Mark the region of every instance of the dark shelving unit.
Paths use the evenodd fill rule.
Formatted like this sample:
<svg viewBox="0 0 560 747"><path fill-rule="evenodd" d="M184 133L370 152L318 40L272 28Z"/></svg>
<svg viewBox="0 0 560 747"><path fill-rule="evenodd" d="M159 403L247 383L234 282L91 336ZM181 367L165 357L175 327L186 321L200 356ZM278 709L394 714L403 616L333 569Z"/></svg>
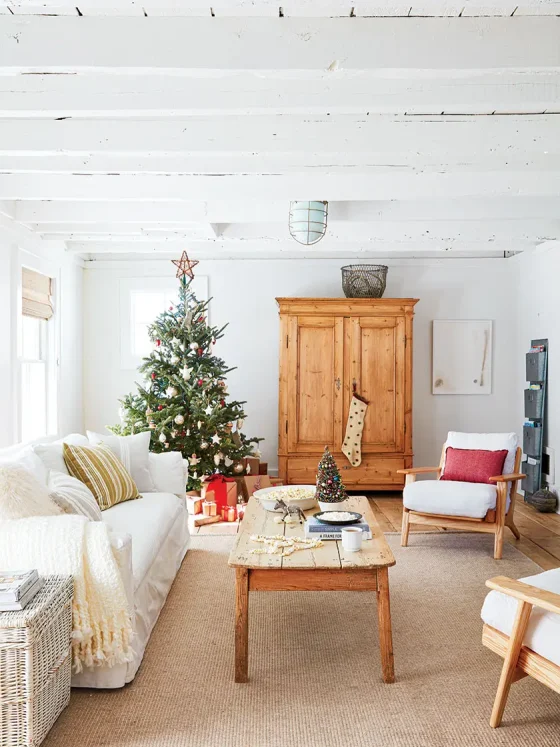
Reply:
<svg viewBox="0 0 560 747"><path fill-rule="evenodd" d="M545 425L548 355L548 339L537 339L531 341L531 348L543 347L542 351L531 351L526 354L526 380L529 386L524 391L525 415L525 423L523 429L523 444L524 460L522 466L522 472L527 475L522 482L525 502L531 502L531 496L542 487L542 481L545 438Z"/></svg>

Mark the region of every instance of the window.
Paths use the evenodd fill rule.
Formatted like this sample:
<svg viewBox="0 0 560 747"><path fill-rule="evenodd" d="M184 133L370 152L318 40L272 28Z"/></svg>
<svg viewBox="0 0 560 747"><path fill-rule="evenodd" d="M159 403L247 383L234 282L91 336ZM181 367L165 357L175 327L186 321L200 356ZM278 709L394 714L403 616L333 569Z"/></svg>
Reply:
<svg viewBox="0 0 560 747"><path fill-rule="evenodd" d="M55 391L52 365L54 361L53 348L53 309L51 299L51 278L24 267L22 273L22 297L20 337L20 393L19 410L20 440L29 441L42 437L56 430L53 415L56 403L52 401Z"/></svg>
<svg viewBox="0 0 560 747"><path fill-rule="evenodd" d="M178 301L179 293L179 283L173 278L136 278L120 280L120 298L121 360L121 369L135 369L141 364L142 358L148 355L153 348L148 335L148 327L155 321L156 317ZM193 289L200 302L208 299L208 283L206 277L198 276L193 280Z"/></svg>
<svg viewBox="0 0 560 747"><path fill-rule="evenodd" d="M21 342L22 346L21 365L21 441L27 441L38 438L47 434L47 380L48 376L47 357L47 320L23 315Z"/></svg>

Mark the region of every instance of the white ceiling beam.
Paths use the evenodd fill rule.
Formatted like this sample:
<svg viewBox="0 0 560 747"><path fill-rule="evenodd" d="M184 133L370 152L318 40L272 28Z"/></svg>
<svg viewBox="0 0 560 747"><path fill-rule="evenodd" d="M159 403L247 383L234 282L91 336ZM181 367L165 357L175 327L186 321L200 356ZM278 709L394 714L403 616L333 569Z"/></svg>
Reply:
<svg viewBox="0 0 560 747"><path fill-rule="evenodd" d="M342 151L337 153L268 154L187 156L183 155L146 156L98 155L87 156L69 155L0 155L0 172L16 174L50 173L89 174L140 174L144 175L183 174L299 174L304 175L325 172L332 174L348 174L353 173L382 176L396 172L416 174L433 171L461 173L475 170L481 173L489 171L523 171L560 172L560 153L512 152L508 155L492 153L466 154L462 152L425 154L417 152L392 153L347 153Z"/></svg>
<svg viewBox="0 0 560 747"><path fill-rule="evenodd" d="M147 202L65 201L26 201L13 203L17 220L40 230L64 230L65 226L92 226L96 224L125 224L147 226L152 224L170 227L187 224L209 222L213 224L282 222L286 219L290 202L254 200L250 202L235 199L208 203L198 201ZM512 195L503 197L468 197L456 200L445 198L434 199L420 198L414 200L335 202L329 202L329 225L353 222L412 221L482 221L555 220L560 217L558 197Z"/></svg>
<svg viewBox="0 0 560 747"><path fill-rule="evenodd" d="M411 241L460 241L470 243L500 241L527 242L535 245L545 240L560 239L560 219L545 221L442 221L433 223L426 220L421 221L365 223L330 223L323 241L327 248L334 244L344 244L354 241L367 245L381 241L401 243ZM51 225L44 230L38 229L44 238L51 240L72 241L101 241L109 243L120 243L128 240L143 243L153 243L157 241L176 241L182 239L223 245L259 241L265 244L290 240L287 218L283 223L260 224L227 224L219 235L204 231L203 226L160 226L156 229L133 228L130 224L104 224L63 226Z"/></svg>
<svg viewBox="0 0 560 747"><path fill-rule="evenodd" d="M560 154L560 115L550 114L537 116L439 117L432 116L342 115L331 117L272 116L230 117L226 123L219 117L190 118L182 120L142 120L131 123L121 120L101 120L93 122L76 119L57 121L23 120L0 120L0 156L58 156L62 154L135 156L178 155L193 157L197 155L241 156L254 157L270 154L292 157L302 153L310 157L322 154L335 158L337 153L383 158L382 164L404 156L441 162L463 158L480 161L492 157L515 157L517 153L528 156Z"/></svg>
<svg viewBox="0 0 560 747"><path fill-rule="evenodd" d="M224 78L181 78L160 75L126 76L83 74L26 75L0 76L0 117L21 117L46 119L58 117L111 118L181 117L214 115L227 116L274 114L318 115L383 113L398 114L475 114L501 112L537 113L560 110L560 73L525 71L502 73L486 71L460 77L426 71L420 76L412 70L409 78L380 77L379 73L355 75L340 72L309 80L263 77L240 73Z"/></svg>
<svg viewBox="0 0 560 747"><path fill-rule="evenodd" d="M513 0L493 0L485 4L477 0L424 0L413 5L379 0L364 0L353 7L348 0L281 0L212 0L212 9L200 0L162 0L161 4L150 0L146 3L135 0L111 0L111 4L89 0L79 2L80 12L86 15L107 15L111 14L136 15L193 15L210 16L213 12L217 17L230 16L279 16L280 6L284 17L299 16L349 16L353 10L354 16L391 16L430 15L441 16L467 14L499 15L523 12L530 13L554 13L558 2L554 0L528 0L517 6ZM0 0L0 13L8 4L17 13L76 13L75 0Z"/></svg>
<svg viewBox="0 0 560 747"><path fill-rule="evenodd" d="M210 245L206 242L189 241L189 255L194 258L201 259L224 254L233 258L273 256L280 258L286 254L292 255L325 256L346 256L353 257L366 256L370 253L382 253L386 256L402 252L420 255L425 252L441 252L451 256L462 253L488 255L489 251L496 255L508 251L523 251L534 246L533 242L477 242L473 244L457 239L393 242L389 246L385 240L360 244L354 241L346 243L338 242L327 245L323 239L317 247L304 247L289 239L282 241L264 241L260 239L232 244L226 241L216 241ZM95 241L71 241L66 244L69 253L81 255L108 254L141 254L156 255L161 253L172 254L180 254L185 248L185 240L148 243L132 241L110 242Z"/></svg>
<svg viewBox="0 0 560 747"><path fill-rule="evenodd" d="M180 74L227 74L233 71L313 73L322 75L338 68L355 71L376 70L401 74L411 69L449 70L451 65L456 71L477 70L560 69L560 19L553 17L515 18L410 18L404 23L399 18L351 18L281 19L159 18L11 16L3 14L0 18L0 67L5 73L34 72L114 71L119 73L149 71L174 71Z"/></svg>
<svg viewBox="0 0 560 747"><path fill-rule="evenodd" d="M130 175L0 174L0 199L33 200L142 200L171 201L179 196L186 200L226 200L233 195L249 200L303 200L310 199L339 200L417 199L429 196L436 198L513 195L539 195L560 197L560 174L555 173L544 176L541 172L485 172L481 174L474 171L458 174L451 173L387 174L381 177L361 174L308 174L304 179L298 174L264 175Z"/></svg>

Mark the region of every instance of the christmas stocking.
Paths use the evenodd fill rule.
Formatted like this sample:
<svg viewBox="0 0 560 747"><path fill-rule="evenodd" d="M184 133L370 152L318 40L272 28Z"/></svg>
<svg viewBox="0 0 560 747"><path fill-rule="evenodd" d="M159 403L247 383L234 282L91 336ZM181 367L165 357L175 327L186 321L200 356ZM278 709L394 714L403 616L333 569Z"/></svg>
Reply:
<svg viewBox="0 0 560 747"><path fill-rule="evenodd" d="M365 415L369 404L355 393L351 400L345 436L342 446L342 451L353 467L361 465L361 444Z"/></svg>

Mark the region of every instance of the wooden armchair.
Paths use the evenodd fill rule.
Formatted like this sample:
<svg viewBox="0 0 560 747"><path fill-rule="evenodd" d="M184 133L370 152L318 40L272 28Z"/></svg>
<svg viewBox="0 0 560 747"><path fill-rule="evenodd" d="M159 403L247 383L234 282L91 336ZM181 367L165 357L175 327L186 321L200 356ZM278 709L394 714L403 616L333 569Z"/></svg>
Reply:
<svg viewBox="0 0 560 747"><path fill-rule="evenodd" d="M494 591L487 595L481 614L484 624L482 639L483 644L504 658L502 670L490 721L492 728L500 726L511 685L528 674L560 694L560 648L558 644L558 627L560 611L560 579L560 569L554 569L526 579L516 580L504 577L495 577L485 584ZM534 585L525 582L532 581Z"/></svg>
<svg viewBox="0 0 560 747"><path fill-rule="evenodd" d="M508 527L519 540L520 534L514 523L514 506L518 481L525 476L519 472L523 452L517 446L516 434L464 434L451 432L443 449L439 467L424 467L399 470L405 477L401 539L401 545L407 547L410 523L425 524L495 534L494 559L501 559L503 551L504 528ZM509 449L503 469L509 472L489 478L494 485L463 482L440 481L444 466L447 446L459 444L458 448L476 448L492 450ZM437 475L435 480L416 482L417 475L431 473Z"/></svg>

